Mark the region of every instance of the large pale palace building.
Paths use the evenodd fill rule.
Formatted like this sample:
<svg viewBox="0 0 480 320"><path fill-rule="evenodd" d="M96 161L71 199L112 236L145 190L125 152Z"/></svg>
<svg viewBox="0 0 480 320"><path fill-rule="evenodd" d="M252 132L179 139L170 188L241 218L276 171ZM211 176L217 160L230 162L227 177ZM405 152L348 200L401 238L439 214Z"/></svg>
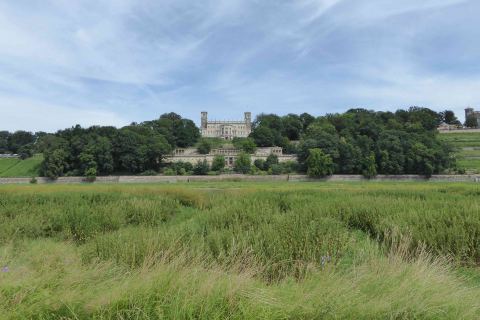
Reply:
<svg viewBox="0 0 480 320"><path fill-rule="evenodd" d="M200 128L202 137L222 138L226 140L231 140L236 137L247 137L251 132L251 112L244 112L244 121L209 121L207 112L201 112L201 128Z"/></svg>

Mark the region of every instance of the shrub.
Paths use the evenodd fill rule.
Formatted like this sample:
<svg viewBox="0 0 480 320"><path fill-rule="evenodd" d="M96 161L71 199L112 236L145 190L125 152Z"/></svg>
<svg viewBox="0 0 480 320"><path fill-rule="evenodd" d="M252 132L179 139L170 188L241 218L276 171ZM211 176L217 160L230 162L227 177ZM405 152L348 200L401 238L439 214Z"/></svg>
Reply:
<svg viewBox="0 0 480 320"><path fill-rule="evenodd" d="M240 149L244 152L250 154L256 153L255 152L257 147L254 140L251 138L234 138L232 142L235 147L235 148Z"/></svg>
<svg viewBox="0 0 480 320"><path fill-rule="evenodd" d="M30 181L30 184L37 184L38 181L37 181L36 177L32 177Z"/></svg>
<svg viewBox="0 0 480 320"><path fill-rule="evenodd" d="M212 146L210 142L206 139L202 139L199 143L197 149L197 151L201 154L206 154L210 153Z"/></svg>
<svg viewBox="0 0 480 320"><path fill-rule="evenodd" d="M207 175L210 170L210 168L207 161L205 160L201 161L198 161L198 162L193 169L193 173L196 175Z"/></svg>
<svg viewBox="0 0 480 320"><path fill-rule="evenodd" d="M270 154L267 158L265 162L265 165L264 170L266 170L270 169L272 165L275 165L279 163L278 156L274 155L275 154Z"/></svg>
<svg viewBox="0 0 480 320"><path fill-rule="evenodd" d="M272 164L269 170L272 175L281 175L283 172L283 166L280 164Z"/></svg>
<svg viewBox="0 0 480 320"><path fill-rule="evenodd" d="M211 170L214 171L221 171L225 166L225 160L223 156L218 155L216 156L215 156L212 162Z"/></svg>
<svg viewBox="0 0 480 320"><path fill-rule="evenodd" d="M144 176L154 176L158 175L158 172L154 170L147 170L143 172L139 175Z"/></svg>
<svg viewBox="0 0 480 320"><path fill-rule="evenodd" d="M234 168L235 172L246 174L250 171L251 163L251 156L245 153L240 153L237 158L235 162Z"/></svg>
<svg viewBox="0 0 480 320"><path fill-rule="evenodd" d="M97 173L97 169L92 167L92 168L87 169L85 172L85 176L87 181L90 182L94 182L96 179Z"/></svg>
<svg viewBox="0 0 480 320"><path fill-rule="evenodd" d="M288 173L286 174L297 172L299 171L299 166L298 162L294 161L289 161L282 163L282 164L284 171L284 173Z"/></svg>
<svg viewBox="0 0 480 320"><path fill-rule="evenodd" d="M172 169L176 172L177 175L184 175L187 173L192 171L193 169L193 165L189 162L183 162L179 161L181 162L176 162L171 165Z"/></svg>
<svg viewBox="0 0 480 320"><path fill-rule="evenodd" d="M168 176L172 176L176 175L176 171L174 169L170 168L165 168L163 172L164 175Z"/></svg>
<svg viewBox="0 0 480 320"><path fill-rule="evenodd" d="M464 174L466 173L466 169L461 167L459 168L457 168L456 171L457 174Z"/></svg>
<svg viewBox="0 0 480 320"><path fill-rule="evenodd" d="M265 170L265 160L261 159L256 159L254 162L254 166L258 168L260 170Z"/></svg>

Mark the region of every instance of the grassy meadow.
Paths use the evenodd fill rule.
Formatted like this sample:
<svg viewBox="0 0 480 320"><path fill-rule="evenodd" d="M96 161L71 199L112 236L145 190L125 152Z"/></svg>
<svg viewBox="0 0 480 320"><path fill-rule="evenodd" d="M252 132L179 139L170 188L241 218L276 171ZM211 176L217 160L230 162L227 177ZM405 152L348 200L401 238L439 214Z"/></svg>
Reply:
<svg viewBox="0 0 480 320"><path fill-rule="evenodd" d="M455 147L457 156L457 163L460 168L464 168L469 173L480 173L480 132L452 132L450 133L445 133L439 134L440 139L449 143Z"/></svg>
<svg viewBox="0 0 480 320"><path fill-rule="evenodd" d="M367 182L335 183L264 183L224 182L153 185L54 185L0 186L0 319L479 319L480 314L480 184L469 183Z"/></svg>
<svg viewBox="0 0 480 320"><path fill-rule="evenodd" d="M43 155L35 155L34 157L28 158L24 160L12 158L6 158L0 159L0 178L5 177L34 177L39 176L40 167L43 160Z"/></svg>

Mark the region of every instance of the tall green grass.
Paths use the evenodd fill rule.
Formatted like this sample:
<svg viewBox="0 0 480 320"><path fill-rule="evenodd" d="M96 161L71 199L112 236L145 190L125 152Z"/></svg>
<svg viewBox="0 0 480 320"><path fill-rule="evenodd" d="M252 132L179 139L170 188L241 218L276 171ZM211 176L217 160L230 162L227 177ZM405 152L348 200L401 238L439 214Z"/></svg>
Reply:
<svg viewBox="0 0 480 320"><path fill-rule="evenodd" d="M262 318L285 319L325 318L376 319L476 319L480 317L480 289L478 285L480 254L480 186L475 184L399 183L229 183L193 183L186 185L156 185L0 186L0 267L7 266L9 271L0 272L0 318L67 319L187 319Z"/></svg>

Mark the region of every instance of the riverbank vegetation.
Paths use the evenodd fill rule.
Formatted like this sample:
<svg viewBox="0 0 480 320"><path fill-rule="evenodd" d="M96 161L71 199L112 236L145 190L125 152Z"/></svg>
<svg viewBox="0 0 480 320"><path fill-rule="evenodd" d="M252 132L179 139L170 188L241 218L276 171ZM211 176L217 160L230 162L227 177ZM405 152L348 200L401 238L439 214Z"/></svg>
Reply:
<svg viewBox="0 0 480 320"><path fill-rule="evenodd" d="M231 146L241 150L246 154L253 154L258 147L281 146L284 153L298 155L298 166L275 164L273 168L263 169L251 162L248 169L243 158L239 157L244 163L235 166L240 173L288 173L292 170L303 172L309 171L307 159L314 148L325 154L332 166L324 171L339 174L362 174L369 177L379 174L420 174L428 176L433 174L451 172L464 172L457 164L453 150L449 143L438 139L437 126L446 119L445 112L438 113L426 108L414 107L394 112L379 112L363 109L351 109L344 113L314 117L306 113L281 116L273 114L259 114L252 125L252 132L248 138L233 139ZM44 158L40 174L52 178L63 176L90 176L116 174L145 174L178 171L161 161L176 148L194 147L203 155L224 144L218 139L201 139L199 130L193 122L174 113L168 113L155 120L132 124L123 128L99 127L82 128L77 126L50 134L40 133L35 135L24 132L0 134L0 152L10 149L22 153L26 158L34 153L43 153ZM184 172L210 172L211 168L204 170L188 170Z"/></svg>
<svg viewBox="0 0 480 320"><path fill-rule="evenodd" d="M280 319L292 318L357 319L478 319L480 315L480 237L480 190L477 184L397 183L191 183L187 185L154 185L0 186L0 319L184 319L257 318Z"/></svg>

